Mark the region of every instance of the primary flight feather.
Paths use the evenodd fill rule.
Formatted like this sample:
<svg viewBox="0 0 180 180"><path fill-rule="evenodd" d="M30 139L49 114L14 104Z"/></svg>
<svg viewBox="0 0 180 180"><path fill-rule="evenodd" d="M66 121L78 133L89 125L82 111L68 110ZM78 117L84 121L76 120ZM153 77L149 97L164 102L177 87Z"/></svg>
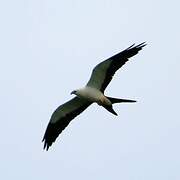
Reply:
<svg viewBox="0 0 180 180"><path fill-rule="evenodd" d="M44 144L44 149L48 150L49 148L56 139L61 132L66 128L71 121L73 119L82 112L89 106L94 102L103 107L110 112L115 115L117 115L112 106L112 104L116 103L127 102L137 102L133 100L120 99L104 96L104 92L106 88L112 79L112 78L116 71L126 63L129 59L131 57L135 55L147 44L143 43L136 46L133 43L133 45L123 51L100 63L93 69L90 79L85 87L83 88L72 91L71 94L75 94L76 97L61 105L56 109L52 115L49 123L46 130L43 138Z"/></svg>

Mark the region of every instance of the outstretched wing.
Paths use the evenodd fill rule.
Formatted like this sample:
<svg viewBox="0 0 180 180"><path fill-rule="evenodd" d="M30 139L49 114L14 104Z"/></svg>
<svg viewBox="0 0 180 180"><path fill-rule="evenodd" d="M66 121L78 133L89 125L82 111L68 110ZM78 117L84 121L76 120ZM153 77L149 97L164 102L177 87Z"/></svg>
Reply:
<svg viewBox="0 0 180 180"><path fill-rule="evenodd" d="M94 68L89 81L88 80L87 86L96 88L102 92L104 92L104 91L112 79L115 72L127 62L129 58L135 55L146 45L145 42L142 43L136 46L133 46L136 44L134 44L128 48L121 52L104 61L99 64Z"/></svg>
<svg viewBox="0 0 180 180"><path fill-rule="evenodd" d="M73 118L74 118L86 109L91 103L83 99L81 99L76 96L76 97L58 107L54 112L52 115L43 138L44 144L44 149L48 150L49 148L56 139L61 132L65 129Z"/></svg>

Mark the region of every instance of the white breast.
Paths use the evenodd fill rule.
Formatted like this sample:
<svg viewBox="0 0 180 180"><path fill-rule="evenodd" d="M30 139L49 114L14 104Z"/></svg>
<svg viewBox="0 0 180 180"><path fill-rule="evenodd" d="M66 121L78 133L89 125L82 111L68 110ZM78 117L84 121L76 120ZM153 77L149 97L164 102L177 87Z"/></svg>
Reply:
<svg viewBox="0 0 180 180"><path fill-rule="evenodd" d="M100 105L104 104L109 105L111 105L111 101L110 103L109 99L106 98L102 92L97 89L90 87L85 86L87 87L78 90L77 95L82 98L87 99L89 101L98 103Z"/></svg>

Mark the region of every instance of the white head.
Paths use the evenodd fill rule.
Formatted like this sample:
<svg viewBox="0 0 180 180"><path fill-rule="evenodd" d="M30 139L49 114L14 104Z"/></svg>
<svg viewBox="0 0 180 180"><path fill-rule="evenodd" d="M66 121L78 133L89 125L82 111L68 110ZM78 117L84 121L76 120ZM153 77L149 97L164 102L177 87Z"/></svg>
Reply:
<svg viewBox="0 0 180 180"><path fill-rule="evenodd" d="M76 89L71 92L71 94L77 95L77 96L81 97L83 93L84 89L85 88L80 88L82 89Z"/></svg>
<svg viewBox="0 0 180 180"><path fill-rule="evenodd" d="M82 92L82 89L76 89L72 91L71 94L78 95L76 96L81 96Z"/></svg>

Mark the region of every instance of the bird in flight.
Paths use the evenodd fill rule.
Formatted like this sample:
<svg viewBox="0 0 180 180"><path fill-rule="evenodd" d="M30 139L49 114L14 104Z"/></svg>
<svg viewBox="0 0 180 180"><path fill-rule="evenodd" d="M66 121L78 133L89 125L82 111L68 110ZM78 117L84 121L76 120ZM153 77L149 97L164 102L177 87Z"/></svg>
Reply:
<svg viewBox="0 0 180 180"><path fill-rule="evenodd" d="M61 105L56 109L52 115L49 123L46 130L42 141L44 141L44 149L48 150L49 148L59 135L68 125L74 118L85 110L89 106L93 103L97 103L99 105L103 107L112 114L117 115L117 114L114 110L112 105L115 103L119 103L126 102L131 103L137 101L132 100L122 99L109 97L104 95L104 91L112 79L115 72L127 62L129 58L137 54L146 44L144 42L135 46L135 43L123 51L117 54L98 64L93 70L90 78L88 82L85 87L72 91L71 94L77 95L67 102Z"/></svg>

